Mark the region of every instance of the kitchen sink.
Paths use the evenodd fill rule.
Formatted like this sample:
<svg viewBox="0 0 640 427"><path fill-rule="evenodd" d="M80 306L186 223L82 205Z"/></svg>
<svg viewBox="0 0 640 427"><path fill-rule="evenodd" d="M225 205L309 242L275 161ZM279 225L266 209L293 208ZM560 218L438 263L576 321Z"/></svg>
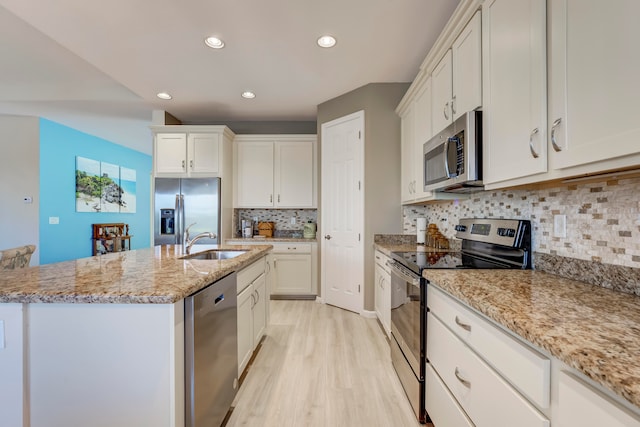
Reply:
<svg viewBox="0 0 640 427"><path fill-rule="evenodd" d="M183 259L211 260L218 260L231 259L241 255L247 252L247 250L209 250L190 255L183 256Z"/></svg>

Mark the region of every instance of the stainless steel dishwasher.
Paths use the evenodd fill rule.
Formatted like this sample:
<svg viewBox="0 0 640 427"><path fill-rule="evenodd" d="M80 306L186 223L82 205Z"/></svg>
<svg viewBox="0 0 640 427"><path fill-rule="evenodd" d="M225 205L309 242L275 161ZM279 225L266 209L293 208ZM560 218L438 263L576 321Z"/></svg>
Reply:
<svg viewBox="0 0 640 427"><path fill-rule="evenodd" d="M232 273L185 299L185 407L187 427L212 427L221 425L232 403L238 389L237 370L237 302L236 273Z"/></svg>

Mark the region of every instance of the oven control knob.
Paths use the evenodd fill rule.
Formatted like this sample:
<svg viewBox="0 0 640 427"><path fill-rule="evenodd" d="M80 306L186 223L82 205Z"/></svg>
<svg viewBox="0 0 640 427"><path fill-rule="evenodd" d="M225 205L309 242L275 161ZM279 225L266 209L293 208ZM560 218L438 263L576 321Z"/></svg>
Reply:
<svg viewBox="0 0 640 427"><path fill-rule="evenodd" d="M507 229L507 236L513 238L511 237L515 237L515 231L516 233L515 229Z"/></svg>
<svg viewBox="0 0 640 427"><path fill-rule="evenodd" d="M467 231L467 227L463 225L456 225L455 228L455 230L459 232L463 232Z"/></svg>
<svg viewBox="0 0 640 427"><path fill-rule="evenodd" d="M497 231L498 236L505 237L508 235L508 229L504 228L498 228Z"/></svg>

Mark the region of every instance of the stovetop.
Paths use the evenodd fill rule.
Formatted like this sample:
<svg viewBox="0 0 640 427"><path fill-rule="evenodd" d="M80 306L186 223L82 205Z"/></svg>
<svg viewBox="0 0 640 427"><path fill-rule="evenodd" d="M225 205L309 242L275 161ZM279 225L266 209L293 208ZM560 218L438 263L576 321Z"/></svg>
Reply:
<svg viewBox="0 0 640 427"><path fill-rule="evenodd" d="M531 268L531 230L530 221L524 220L485 219L462 219L456 229L458 238L462 239L462 251L436 252L414 251L392 252L390 257L420 275L424 269L524 269Z"/></svg>

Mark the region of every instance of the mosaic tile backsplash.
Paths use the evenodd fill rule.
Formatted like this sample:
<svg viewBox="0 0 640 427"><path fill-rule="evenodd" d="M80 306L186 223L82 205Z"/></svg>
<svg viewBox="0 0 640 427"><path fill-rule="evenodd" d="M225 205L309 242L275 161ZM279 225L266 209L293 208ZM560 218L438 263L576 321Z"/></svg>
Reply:
<svg viewBox="0 0 640 427"><path fill-rule="evenodd" d="M309 221L317 223L317 209L234 209L233 226L237 237L241 237L240 226L242 220L252 220L256 217L258 222L274 222L275 227L274 234L275 237L302 237L303 229L303 224ZM295 218L295 224L291 224L291 218Z"/></svg>
<svg viewBox="0 0 640 427"><path fill-rule="evenodd" d="M426 217L429 223L435 223L444 235L451 238L455 235L454 227L460 218L514 218L531 220L533 231L533 251L553 255L600 263L640 268L640 177L577 185L573 184L538 190L500 190L478 193L465 200L429 204L425 206L403 206L403 231L406 235L415 233L416 217ZM555 237L553 233L554 215L566 215L566 238Z"/></svg>

